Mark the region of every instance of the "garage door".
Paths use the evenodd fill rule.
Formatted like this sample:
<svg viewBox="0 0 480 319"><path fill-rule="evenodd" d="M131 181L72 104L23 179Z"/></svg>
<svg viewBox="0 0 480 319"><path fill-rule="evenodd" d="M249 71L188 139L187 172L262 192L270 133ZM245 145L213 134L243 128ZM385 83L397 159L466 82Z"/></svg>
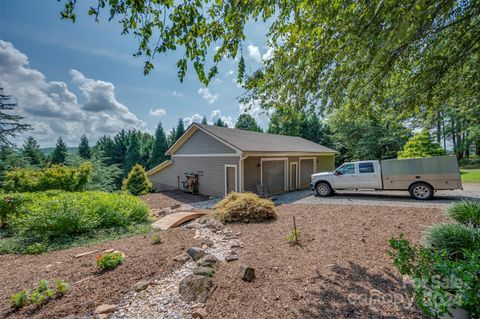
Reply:
<svg viewBox="0 0 480 319"><path fill-rule="evenodd" d="M272 193L280 193L285 191L285 161L281 160L269 160L267 161L262 161L262 181L263 185L268 185L269 191Z"/></svg>
<svg viewBox="0 0 480 319"><path fill-rule="evenodd" d="M314 171L314 160L312 159L301 159L300 162L300 188L304 188L308 187L310 182L310 178Z"/></svg>

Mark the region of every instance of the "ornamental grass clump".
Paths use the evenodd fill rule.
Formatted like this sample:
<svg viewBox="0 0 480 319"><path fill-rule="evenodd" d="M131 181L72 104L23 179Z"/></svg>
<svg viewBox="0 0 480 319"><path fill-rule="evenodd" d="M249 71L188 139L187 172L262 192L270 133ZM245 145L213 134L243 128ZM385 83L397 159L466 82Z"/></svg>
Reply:
<svg viewBox="0 0 480 319"><path fill-rule="evenodd" d="M440 224L432 226L425 232L424 239L425 247L437 250L444 250L451 259L462 259L464 255L464 250L473 251L480 251L480 228L476 228L469 225L465 225L458 223L453 224Z"/></svg>
<svg viewBox="0 0 480 319"><path fill-rule="evenodd" d="M11 307L14 311L22 308L28 305L34 305L39 307L45 304L49 301L55 298L61 297L67 293L69 289L69 285L65 281L61 280L56 280L54 289L50 288L49 283L47 280L44 279L39 281L35 290L31 291L26 290L22 290L16 293L10 297Z"/></svg>
<svg viewBox="0 0 480 319"><path fill-rule="evenodd" d="M460 223L467 225L471 225L475 227L480 227L480 200L466 200L459 202L455 203L448 208L446 212L451 218Z"/></svg>
<svg viewBox="0 0 480 319"><path fill-rule="evenodd" d="M214 206L212 217L224 222L242 222L246 223L255 222L260 222L275 219L277 218L275 204L270 200L261 198L257 195L252 193L240 193L232 192L218 203Z"/></svg>

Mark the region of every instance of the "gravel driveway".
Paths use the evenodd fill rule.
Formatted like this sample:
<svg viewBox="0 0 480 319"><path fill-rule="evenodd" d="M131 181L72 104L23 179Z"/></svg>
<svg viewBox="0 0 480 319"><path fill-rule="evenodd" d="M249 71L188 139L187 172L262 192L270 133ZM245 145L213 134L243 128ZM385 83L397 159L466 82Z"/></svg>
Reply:
<svg viewBox="0 0 480 319"><path fill-rule="evenodd" d="M480 199L480 184L468 183L463 183L463 190L445 191L439 191L435 193L435 197L431 200L425 201L419 201L411 198L408 192L398 191L337 191L334 196L328 197L320 197L316 195L314 191L306 190L292 192L280 195L275 202L277 205L282 204L313 204L317 205L321 204L348 205L374 205L412 207L443 207L448 205L454 201L465 199Z"/></svg>

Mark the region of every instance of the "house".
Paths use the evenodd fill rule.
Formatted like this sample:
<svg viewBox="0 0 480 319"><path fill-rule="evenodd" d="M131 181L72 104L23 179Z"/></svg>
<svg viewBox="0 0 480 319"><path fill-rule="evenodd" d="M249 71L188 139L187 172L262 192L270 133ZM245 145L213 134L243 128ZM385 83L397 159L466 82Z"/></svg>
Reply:
<svg viewBox="0 0 480 319"><path fill-rule="evenodd" d="M223 196L232 191L257 191L257 185L268 185L270 193L278 193L308 187L311 174L318 172L333 170L336 151L299 137L285 136L248 131L194 123L185 132L179 139L166 153L172 157L146 173L157 191L176 189L182 189L182 182L186 181L185 173L198 174L198 185L199 193L204 195Z"/></svg>

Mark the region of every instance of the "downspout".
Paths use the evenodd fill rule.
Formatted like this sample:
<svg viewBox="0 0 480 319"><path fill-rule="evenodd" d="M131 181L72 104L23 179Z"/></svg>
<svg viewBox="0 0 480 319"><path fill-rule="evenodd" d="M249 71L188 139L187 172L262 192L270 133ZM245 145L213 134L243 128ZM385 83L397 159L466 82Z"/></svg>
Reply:
<svg viewBox="0 0 480 319"><path fill-rule="evenodd" d="M245 156L240 158L239 166L240 184L240 192L244 192L244 160L249 156Z"/></svg>

